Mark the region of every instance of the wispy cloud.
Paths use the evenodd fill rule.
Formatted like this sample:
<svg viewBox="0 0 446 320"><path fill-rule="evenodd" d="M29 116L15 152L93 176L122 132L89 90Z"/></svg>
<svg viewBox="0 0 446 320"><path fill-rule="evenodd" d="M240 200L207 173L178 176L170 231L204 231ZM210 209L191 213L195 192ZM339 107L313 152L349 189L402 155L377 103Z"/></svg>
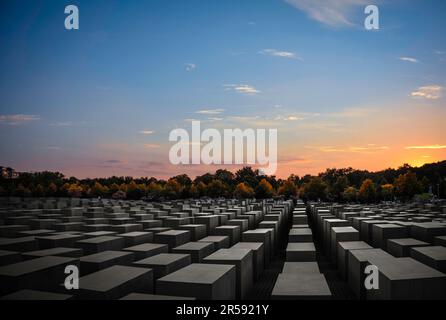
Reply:
<svg viewBox="0 0 446 320"><path fill-rule="evenodd" d="M371 1L365 0L333 0L329 1L323 0L284 0L289 4L306 13L312 19L324 24L333 27L352 26L355 24L350 19L350 13L355 7L368 5Z"/></svg>
<svg viewBox="0 0 446 320"><path fill-rule="evenodd" d="M408 146L404 148L408 150L413 150L417 149L424 150L429 149L429 150L446 149L446 145L442 145L434 144L436 145L432 145L414 146Z"/></svg>
<svg viewBox="0 0 446 320"><path fill-rule="evenodd" d="M437 85L428 85L430 86L425 86L419 87L416 91L412 91L411 96L415 98L423 98L427 99L434 100L441 98L443 89L441 86Z"/></svg>
<svg viewBox="0 0 446 320"><path fill-rule="evenodd" d="M226 110L224 109L207 109L203 110L199 110L194 113L200 114L207 115L215 115L223 113Z"/></svg>
<svg viewBox="0 0 446 320"><path fill-rule="evenodd" d="M34 115L17 114L13 114L11 115L0 115L0 123L5 123L11 125L16 125L30 122L40 120L40 116Z"/></svg>
<svg viewBox="0 0 446 320"><path fill-rule="evenodd" d="M235 91L239 93L251 95L256 94L261 92L254 87L250 85L242 84L225 84L227 85L222 85L224 86L226 91L231 91L231 90Z"/></svg>
<svg viewBox="0 0 446 320"><path fill-rule="evenodd" d="M193 63L186 63L185 65L186 71L192 71L196 69L197 65Z"/></svg>
<svg viewBox="0 0 446 320"><path fill-rule="evenodd" d="M280 115L275 118L275 119L279 121L297 121L304 120L305 118L300 116L292 115L284 116Z"/></svg>
<svg viewBox="0 0 446 320"><path fill-rule="evenodd" d="M418 63L419 61L417 59L410 57L399 57L398 59L402 61L414 63Z"/></svg>
<svg viewBox="0 0 446 320"><path fill-rule="evenodd" d="M331 117L344 118L356 118L367 117L371 115L371 114L375 112L375 110L370 108L346 108L339 111L332 113L327 114L327 116Z"/></svg>
<svg viewBox="0 0 446 320"><path fill-rule="evenodd" d="M161 146L158 144L145 144L144 146L149 149L159 148Z"/></svg>
<svg viewBox="0 0 446 320"><path fill-rule="evenodd" d="M67 121L62 121L60 122L50 123L50 126L55 127L69 127L85 125L88 122L84 121L79 122Z"/></svg>
<svg viewBox="0 0 446 320"><path fill-rule="evenodd" d="M269 55L271 56L283 58L292 59L296 59L300 60L302 59L295 54L297 53L286 51L281 51L274 49L264 49L260 51L259 50L259 54Z"/></svg>
<svg viewBox="0 0 446 320"><path fill-rule="evenodd" d="M365 146L348 146L344 147L330 146L305 146L305 148L315 150L326 153L373 153L381 151L387 150L390 148L387 146L381 146L374 144L369 144Z"/></svg>
<svg viewBox="0 0 446 320"><path fill-rule="evenodd" d="M138 133L145 135L150 135L155 133L155 131L147 129L144 129L142 130Z"/></svg>

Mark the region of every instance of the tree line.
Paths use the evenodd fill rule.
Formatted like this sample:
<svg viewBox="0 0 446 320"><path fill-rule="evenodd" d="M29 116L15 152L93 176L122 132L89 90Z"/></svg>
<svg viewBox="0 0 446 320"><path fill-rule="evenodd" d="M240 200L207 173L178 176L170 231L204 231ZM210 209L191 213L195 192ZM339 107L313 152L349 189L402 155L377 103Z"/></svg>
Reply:
<svg viewBox="0 0 446 320"><path fill-rule="evenodd" d="M235 172L221 169L212 174L207 173L192 180L187 174L178 175L166 180L151 178L118 177L87 179L68 178L57 172L21 173L17 179L0 179L0 196L43 197L98 197L120 199L140 199L155 200L208 197L213 198L223 197L250 198L262 199L275 197L294 198L298 197L306 201L362 202L367 203L395 200L407 201L416 198L424 201L433 195L444 199L446 191L446 161L429 164L420 167L412 167L406 164L398 168L374 172L349 168L337 169L329 169L315 176L311 175L299 176L291 175L286 179L279 179L274 176L267 176L250 167L245 167Z"/></svg>

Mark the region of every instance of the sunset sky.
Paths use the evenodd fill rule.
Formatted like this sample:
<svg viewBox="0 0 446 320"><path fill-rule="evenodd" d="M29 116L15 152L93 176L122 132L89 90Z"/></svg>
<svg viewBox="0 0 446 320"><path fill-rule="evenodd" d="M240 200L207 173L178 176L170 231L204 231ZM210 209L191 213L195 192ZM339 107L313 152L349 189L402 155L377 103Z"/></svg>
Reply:
<svg viewBox="0 0 446 320"><path fill-rule="evenodd" d="M353 167L358 169L379 170L408 163L415 166L446 159L446 0L398 0L394 1L340 0L139 0L29 1L19 0L0 2L0 166L10 166L20 171L57 171L80 178L117 175L166 177L181 173L193 176L221 168L213 166L174 166L169 164L168 153L173 143L168 141L170 131L176 128L190 129L192 119L202 121L202 128L278 128L278 176L283 178L291 174L315 174L329 167ZM364 8L369 4L379 5L380 13L380 30L367 32L364 27ZM64 27L64 7L70 4L78 5L80 12L80 29L68 31Z"/></svg>

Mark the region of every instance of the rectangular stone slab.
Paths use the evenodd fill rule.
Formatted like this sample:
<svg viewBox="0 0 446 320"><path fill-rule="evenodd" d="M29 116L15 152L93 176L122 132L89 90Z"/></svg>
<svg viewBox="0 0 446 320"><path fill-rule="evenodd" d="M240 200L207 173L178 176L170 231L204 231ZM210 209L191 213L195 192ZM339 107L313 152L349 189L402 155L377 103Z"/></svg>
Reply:
<svg viewBox="0 0 446 320"><path fill-rule="evenodd" d="M215 215L210 215L208 216L201 216L195 217L195 223L197 224L206 225L206 230L208 235L212 233L216 227L217 227L220 225L219 221L219 217Z"/></svg>
<svg viewBox="0 0 446 320"><path fill-rule="evenodd" d="M134 253L136 259L138 260L146 258L162 253L168 253L169 250L168 245L164 244L150 243L146 243L142 244L122 249L125 251Z"/></svg>
<svg viewBox="0 0 446 320"><path fill-rule="evenodd" d="M30 301L37 300L35 301L46 300L54 301L63 300L69 300L74 297L71 295L52 292L42 291L28 289L24 289L4 296L0 298L0 300L12 300L17 301L21 300Z"/></svg>
<svg viewBox="0 0 446 320"><path fill-rule="evenodd" d="M114 299L118 299L132 292L153 293L153 269L125 266L114 266L85 276L84 276L79 279L79 289L74 293L81 299L107 300Z"/></svg>
<svg viewBox="0 0 446 320"><path fill-rule="evenodd" d="M288 238L288 242L313 242L313 238L312 231L310 228L291 228L289 232Z"/></svg>
<svg viewBox="0 0 446 320"><path fill-rule="evenodd" d="M167 253L162 253L157 255L134 262L134 265L140 267L145 267L150 268L154 270L154 275L155 279L157 279L165 276L191 264L191 257L189 254Z"/></svg>
<svg viewBox="0 0 446 320"><path fill-rule="evenodd" d="M264 253L265 266L268 267L270 263L270 260L272 256L272 249L273 245L272 241L271 236L273 229L257 229L253 230L249 230L243 233L243 241L246 242L262 242L264 245L264 249L265 255Z"/></svg>
<svg viewBox="0 0 446 320"><path fill-rule="evenodd" d="M248 230L249 229L248 220L244 219L232 219L227 221L227 225L240 226L241 230L241 232L244 232Z"/></svg>
<svg viewBox="0 0 446 320"><path fill-rule="evenodd" d="M182 230L190 231L191 241L197 241L207 236L207 226L203 224L189 224L185 225L182 225L175 229Z"/></svg>
<svg viewBox="0 0 446 320"><path fill-rule="evenodd" d="M302 273L298 274L290 273L281 273L278 277L271 295L271 299L278 300L317 300L330 299L332 295L324 275L319 273Z"/></svg>
<svg viewBox="0 0 446 320"><path fill-rule="evenodd" d="M15 251L20 252L24 252L28 251L37 250L37 242L35 238L36 237L30 236L29 237L11 238L0 238L0 250Z"/></svg>
<svg viewBox="0 0 446 320"><path fill-rule="evenodd" d="M305 273L316 273L316 274L320 273L320 270L317 262L285 262L282 271L282 273L298 274Z"/></svg>
<svg viewBox="0 0 446 320"><path fill-rule="evenodd" d="M154 242L156 243L163 244L167 244L169 247L169 249L176 247L191 241L191 232L186 230L170 230L164 232L156 233L154 238Z"/></svg>
<svg viewBox="0 0 446 320"><path fill-rule="evenodd" d="M392 239L403 238L409 236L408 231L406 227L388 223L389 224L376 224L372 225L372 242L375 247L381 248L385 250L387 249L387 240Z"/></svg>
<svg viewBox="0 0 446 320"><path fill-rule="evenodd" d="M374 249L370 245L365 242L361 241L346 241L344 242L338 242L337 251L337 258L338 262L337 265L338 269L338 273L343 280L348 280L348 256L349 258L348 252L351 250L357 250Z"/></svg>
<svg viewBox="0 0 446 320"><path fill-rule="evenodd" d="M225 248L229 248L230 244L230 238L227 236L208 236L198 241L201 242L206 242L213 243L214 245L214 251Z"/></svg>
<svg viewBox="0 0 446 320"><path fill-rule="evenodd" d="M158 301L175 300L196 300L195 298L187 297L172 296L162 295L147 294L139 293L131 293L119 299L120 300L141 301L155 301L160 300Z"/></svg>
<svg viewBox="0 0 446 320"><path fill-rule="evenodd" d="M85 238L85 236L83 235L71 234L58 234L56 235L49 235L40 237L36 237L39 249L48 249L58 247L75 247L76 242Z"/></svg>
<svg viewBox="0 0 446 320"><path fill-rule="evenodd" d="M123 237L125 240L125 246L127 247L136 245L140 244L153 242L153 234L152 232L142 231L134 231L136 232L132 232L120 234L116 235L119 237Z"/></svg>
<svg viewBox="0 0 446 320"><path fill-rule="evenodd" d="M134 252L114 251L102 251L104 252L97 253L90 255L84 256L80 258L80 271L81 275L84 275L99 271L100 270L105 269L114 265L129 265L133 262L134 258Z"/></svg>
<svg viewBox="0 0 446 320"><path fill-rule="evenodd" d="M157 280L156 283L156 290L157 294L166 295L176 295L190 297L194 297L201 300L234 300L236 295L236 267L233 265L211 264L192 264L188 266Z"/></svg>
<svg viewBox="0 0 446 320"><path fill-rule="evenodd" d="M446 273L446 248L442 246L424 246L422 247L412 247L410 250L410 256L415 259L431 267L440 271L441 272Z"/></svg>
<svg viewBox="0 0 446 320"><path fill-rule="evenodd" d="M308 224L308 219L306 215L302 215L296 214L294 215L293 216L293 224Z"/></svg>
<svg viewBox="0 0 446 320"><path fill-rule="evenodd" d="M286 250L286 261L289 262L307 262L316 261L316 250L314 244L315 243L288 243Z"/></svg>
<svg viewBox="0 0 446 320"><path fill-rule="evenodd" d="M112 236L103 236L99 237L81 240L76 242L76 247L82 248L84 250L84 254L91 254L110 250L115 251L119 251L124 247L125 243L124 238Z"/></svg>
<svg viewBox="0 0 446 320"><path fill-rule="evenodd" d="M64 272L67 265L72 265L79 266L79 260L74 258L49 256L47 256L0 267L0 283L2 284L0 287L0 294L10 293L22 289L26 289L51 290L57 287L59 284L64 282L66 275Z"/></svg>
<svg viewBox="0 0 446 320"><path fill-rule="evenodd" d="M78 248L73 248L58 247L54 248L27 252L22 254L23 259L26 260L33 259L46 256L54 256L67 257L78 258L82 256L83 254L83 250Z"/></svg>
<svg viewBox="0 0 446 320"><path fill-rule="evenodd" d="M19 262L22 260L21 255L21 254L17 252L4 250L0 250L0 266L7 265Z"/></svg>
<svg viewBox="0 0 446 320"><path fill-rule="evenodd" d="M231 249L247 249L252 250L253 254L253 264L254 278L255 280L259 279L264 269L264 246L263 242L240 242L231 247Z"/></svg>
<svg viewBox="0 0 446 320"><path fill-rule="evenodd" d="M210 255L203 260L204 263L217 264L226 264L235 265L236 269L236 276L237 280L236 287L236 297L239 299L245 299L248 295L252 289L253 285L253 255L252 250L248 249L234 249L222 249Z"/></svg>
<svg viewBox="0 0 446 320"><path fill-rule="evenodd" d="M413 247L427 246L430 245L426 242L425 242L411 238L401 238L397 239L388 239L387 242L387 251L391 254L396 257L409 257L410 255L410 249Z"/></svg>
<svg viewBox="0 0 446 320"><path fill-rule="evenodd" d="M238 226L232 226L227 225L223 226L220 226L214 229L214 235L221 236L228 236L230 240L230 244L231 246L235 244L240 241L241 233L241 228Z"/></svg>
<svg viewBox="0 0 446 320"><path fill-rule="evenodd" d="M434 222L430 222L426 223L414 223L411 228L411 236L419 240L431 243L433 243L435 237L438 236L445 236L446 234L446 225L440 223Z"/></svg>
<svg viewBox="0 0 446 320"><path fill-rule="evenodd" d="M201 263L204 258L208 256L214 252L214 246L212 243L202 242L189 242L185 244L174 248L172 250L173 253L179 253L188 254L191 256L193 264L194 263Z"/></svg>
<svg viewBox="0 0 446 320"><path fill-rule="evenodd" d="M331 261L336 268L337 264L337 244L342 241L359 241L360 235L358 231L352 227L333 227L331 230L331 251L330 249L331 255Z"/></svg>
<svg viewBox="0 0 446 320"><path fill-rule="evenodd" d="M446 275L411 258L394 258L390 259L386 257L379 256L369 258L369 264L377 265L379 272L379 283L380 285L378 290L367 290L367 299L392 300L405 300L446 299Z"/></svg>

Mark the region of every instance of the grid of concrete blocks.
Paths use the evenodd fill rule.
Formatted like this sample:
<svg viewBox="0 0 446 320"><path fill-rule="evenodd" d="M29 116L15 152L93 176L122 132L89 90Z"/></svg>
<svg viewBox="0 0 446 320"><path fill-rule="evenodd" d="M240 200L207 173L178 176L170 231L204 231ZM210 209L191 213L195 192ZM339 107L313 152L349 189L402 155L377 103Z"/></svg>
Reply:
<svg viewBox="0 0 446 320"><path fill-rule="evenodd" d="M245 299L253 292L253 286L274 258L279 233L285 233L285 225L293 209L293 201L213 200L188 200L151 203L140 201L97 199L27 199L7 198L0 201L0 299L152 299ZM79 289L67 290L64 284L66 267L75 265L79 271Z"/></svg>
<svg viewBox="0 0 446 320"><path fill-rule="evenodd" d="M412 204L346 205L269 200L206 199L153 202L99 199L32 199L2 198L0 204L0 299L26 300L43 299L56 300L60 299L187 300L244 300L252 298L260 283L267 282L264 275L279 262L280 267L268 293L268 299L338 299L336 288L320 268L321 258L329 261L331 270L336 270L336 281L341 281L356 299L446 299L446 207L442 203L427 205ZM364 285L366 275L364 271L368 265L375 265L379 271L379 289L367 290ZM79 271L79 289L68 290L64 284L67 266L76 266Z"/></svg>

